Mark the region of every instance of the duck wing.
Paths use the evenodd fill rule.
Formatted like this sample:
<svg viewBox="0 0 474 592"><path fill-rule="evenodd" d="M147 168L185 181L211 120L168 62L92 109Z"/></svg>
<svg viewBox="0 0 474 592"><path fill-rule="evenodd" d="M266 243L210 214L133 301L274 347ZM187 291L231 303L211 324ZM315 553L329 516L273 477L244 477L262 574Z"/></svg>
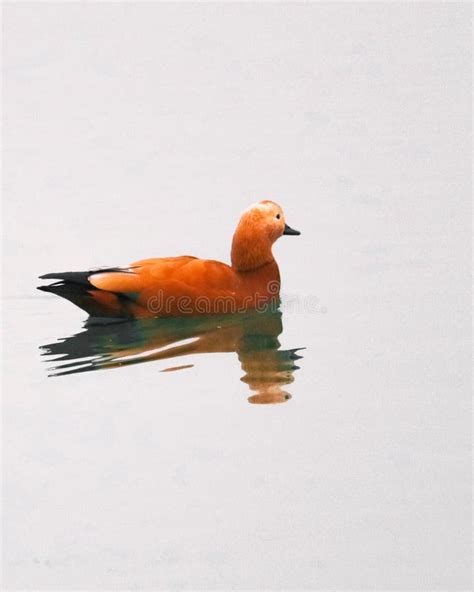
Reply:
<svg viewBox="0 0 474 592"><path fill-rule="evenodd" d="M163 299L186 297L194 300L199 297L215 298L221 296L232 296L236 294L240 282L235 272L229 265L216 261L199 259L194 257L185 256L169 258L147 259L133 263L127 268L95 274L89 278L90 283L95 287L101 290L124 294L142 306L147 306L149 299L158 295Z"/></svg>

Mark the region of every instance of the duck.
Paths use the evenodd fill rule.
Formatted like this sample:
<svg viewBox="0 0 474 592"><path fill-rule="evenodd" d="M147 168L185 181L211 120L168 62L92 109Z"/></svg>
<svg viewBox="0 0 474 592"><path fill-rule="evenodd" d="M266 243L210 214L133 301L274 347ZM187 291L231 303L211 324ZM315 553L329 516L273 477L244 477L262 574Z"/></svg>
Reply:
<svg viewBox="0 0 474 592"><path fill-rule="evenodd" d="M55 280L53 284L38 286L39 290L57 295L71 302L86 312L91 318L135 319L226 314L245 312L279 304L280 284L280 272L272 252L272 246L283 235L300 235L299 231L292 228L286 223L284 212L278 204L270 200L263 200L248 207L242 214L233 236L231 248L231 264L189 256L166 257L143 259L121 267L97 268L85 271L50 272L39 277L44 280Z"/></svg>

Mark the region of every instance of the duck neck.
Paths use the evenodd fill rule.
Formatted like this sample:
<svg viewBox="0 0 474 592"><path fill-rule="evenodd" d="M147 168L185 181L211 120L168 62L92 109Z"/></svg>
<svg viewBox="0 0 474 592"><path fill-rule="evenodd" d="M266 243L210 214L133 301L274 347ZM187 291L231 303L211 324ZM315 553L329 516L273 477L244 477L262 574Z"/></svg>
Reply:
<svg viewBox="0 0 474 592"><path fill-rule="evenodd" d="M253 271L269 263L274 262L272 251L272 245L269 239L265 236L255 236L255 233L248 232L249 229L241 222L237 228L232 241L231 257L232 267L240 272Z"/></svg>

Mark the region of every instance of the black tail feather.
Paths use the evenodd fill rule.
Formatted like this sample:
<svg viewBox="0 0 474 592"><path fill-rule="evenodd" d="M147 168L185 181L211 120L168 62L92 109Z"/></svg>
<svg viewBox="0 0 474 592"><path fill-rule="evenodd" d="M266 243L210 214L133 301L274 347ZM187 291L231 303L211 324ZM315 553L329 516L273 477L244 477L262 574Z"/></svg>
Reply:
<svg viewBox="0 0 474 592"><path fill-rule="evenodd" d="M94 299L93 294L95 290L90 284L88 285L77 283L60 281L49 285L39 286L36 288L41 291L54 294L67 300L79 307L93 317L104 317L109 316L104 311L103 307Z"/></svg>
<svg viewBox="0 0 474 592"><path fill-rule="evenodd" d="M110 268L104 268L78 272L58 272L48 273L38 277L41 279L52 279L61 280L68 283L77 284L85 286L92 287L91 283L89 281L90 276L97 273L114 272L126 272L129 270L116 267L112 267Z"/></svg>
<svg viewBox="0 0 474 592"><path fill-rule="evenodd" d="M91 285L88 279L92 273L90 270L86 272L66 272L50 273L40 276L40 279L55 279L74 284L86 286L91 286ZM43 287L38 288L43 290Z"/></svg>

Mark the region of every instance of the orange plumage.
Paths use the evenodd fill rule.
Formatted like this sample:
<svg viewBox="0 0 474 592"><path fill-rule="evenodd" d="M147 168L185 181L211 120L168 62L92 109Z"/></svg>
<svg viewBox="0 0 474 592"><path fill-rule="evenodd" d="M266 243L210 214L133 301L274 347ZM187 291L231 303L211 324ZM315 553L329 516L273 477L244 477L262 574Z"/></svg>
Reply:
<svg viewBox="0 0 474 592"><path fill-rule="evenodd" d="M272 254L272 245L282 234L300 234L286 225L283 212L276 203L266 200L253 205L243 213L233 237L230 266L224 263L187 256L139 260L127 266L86 272L70 272L46 274L40 278L60 280L53 284L38 289L57 294L69 300L95 317L147 318L152 317L232 313L255 309L279 299L280 279L278 266Z"/></svg>

